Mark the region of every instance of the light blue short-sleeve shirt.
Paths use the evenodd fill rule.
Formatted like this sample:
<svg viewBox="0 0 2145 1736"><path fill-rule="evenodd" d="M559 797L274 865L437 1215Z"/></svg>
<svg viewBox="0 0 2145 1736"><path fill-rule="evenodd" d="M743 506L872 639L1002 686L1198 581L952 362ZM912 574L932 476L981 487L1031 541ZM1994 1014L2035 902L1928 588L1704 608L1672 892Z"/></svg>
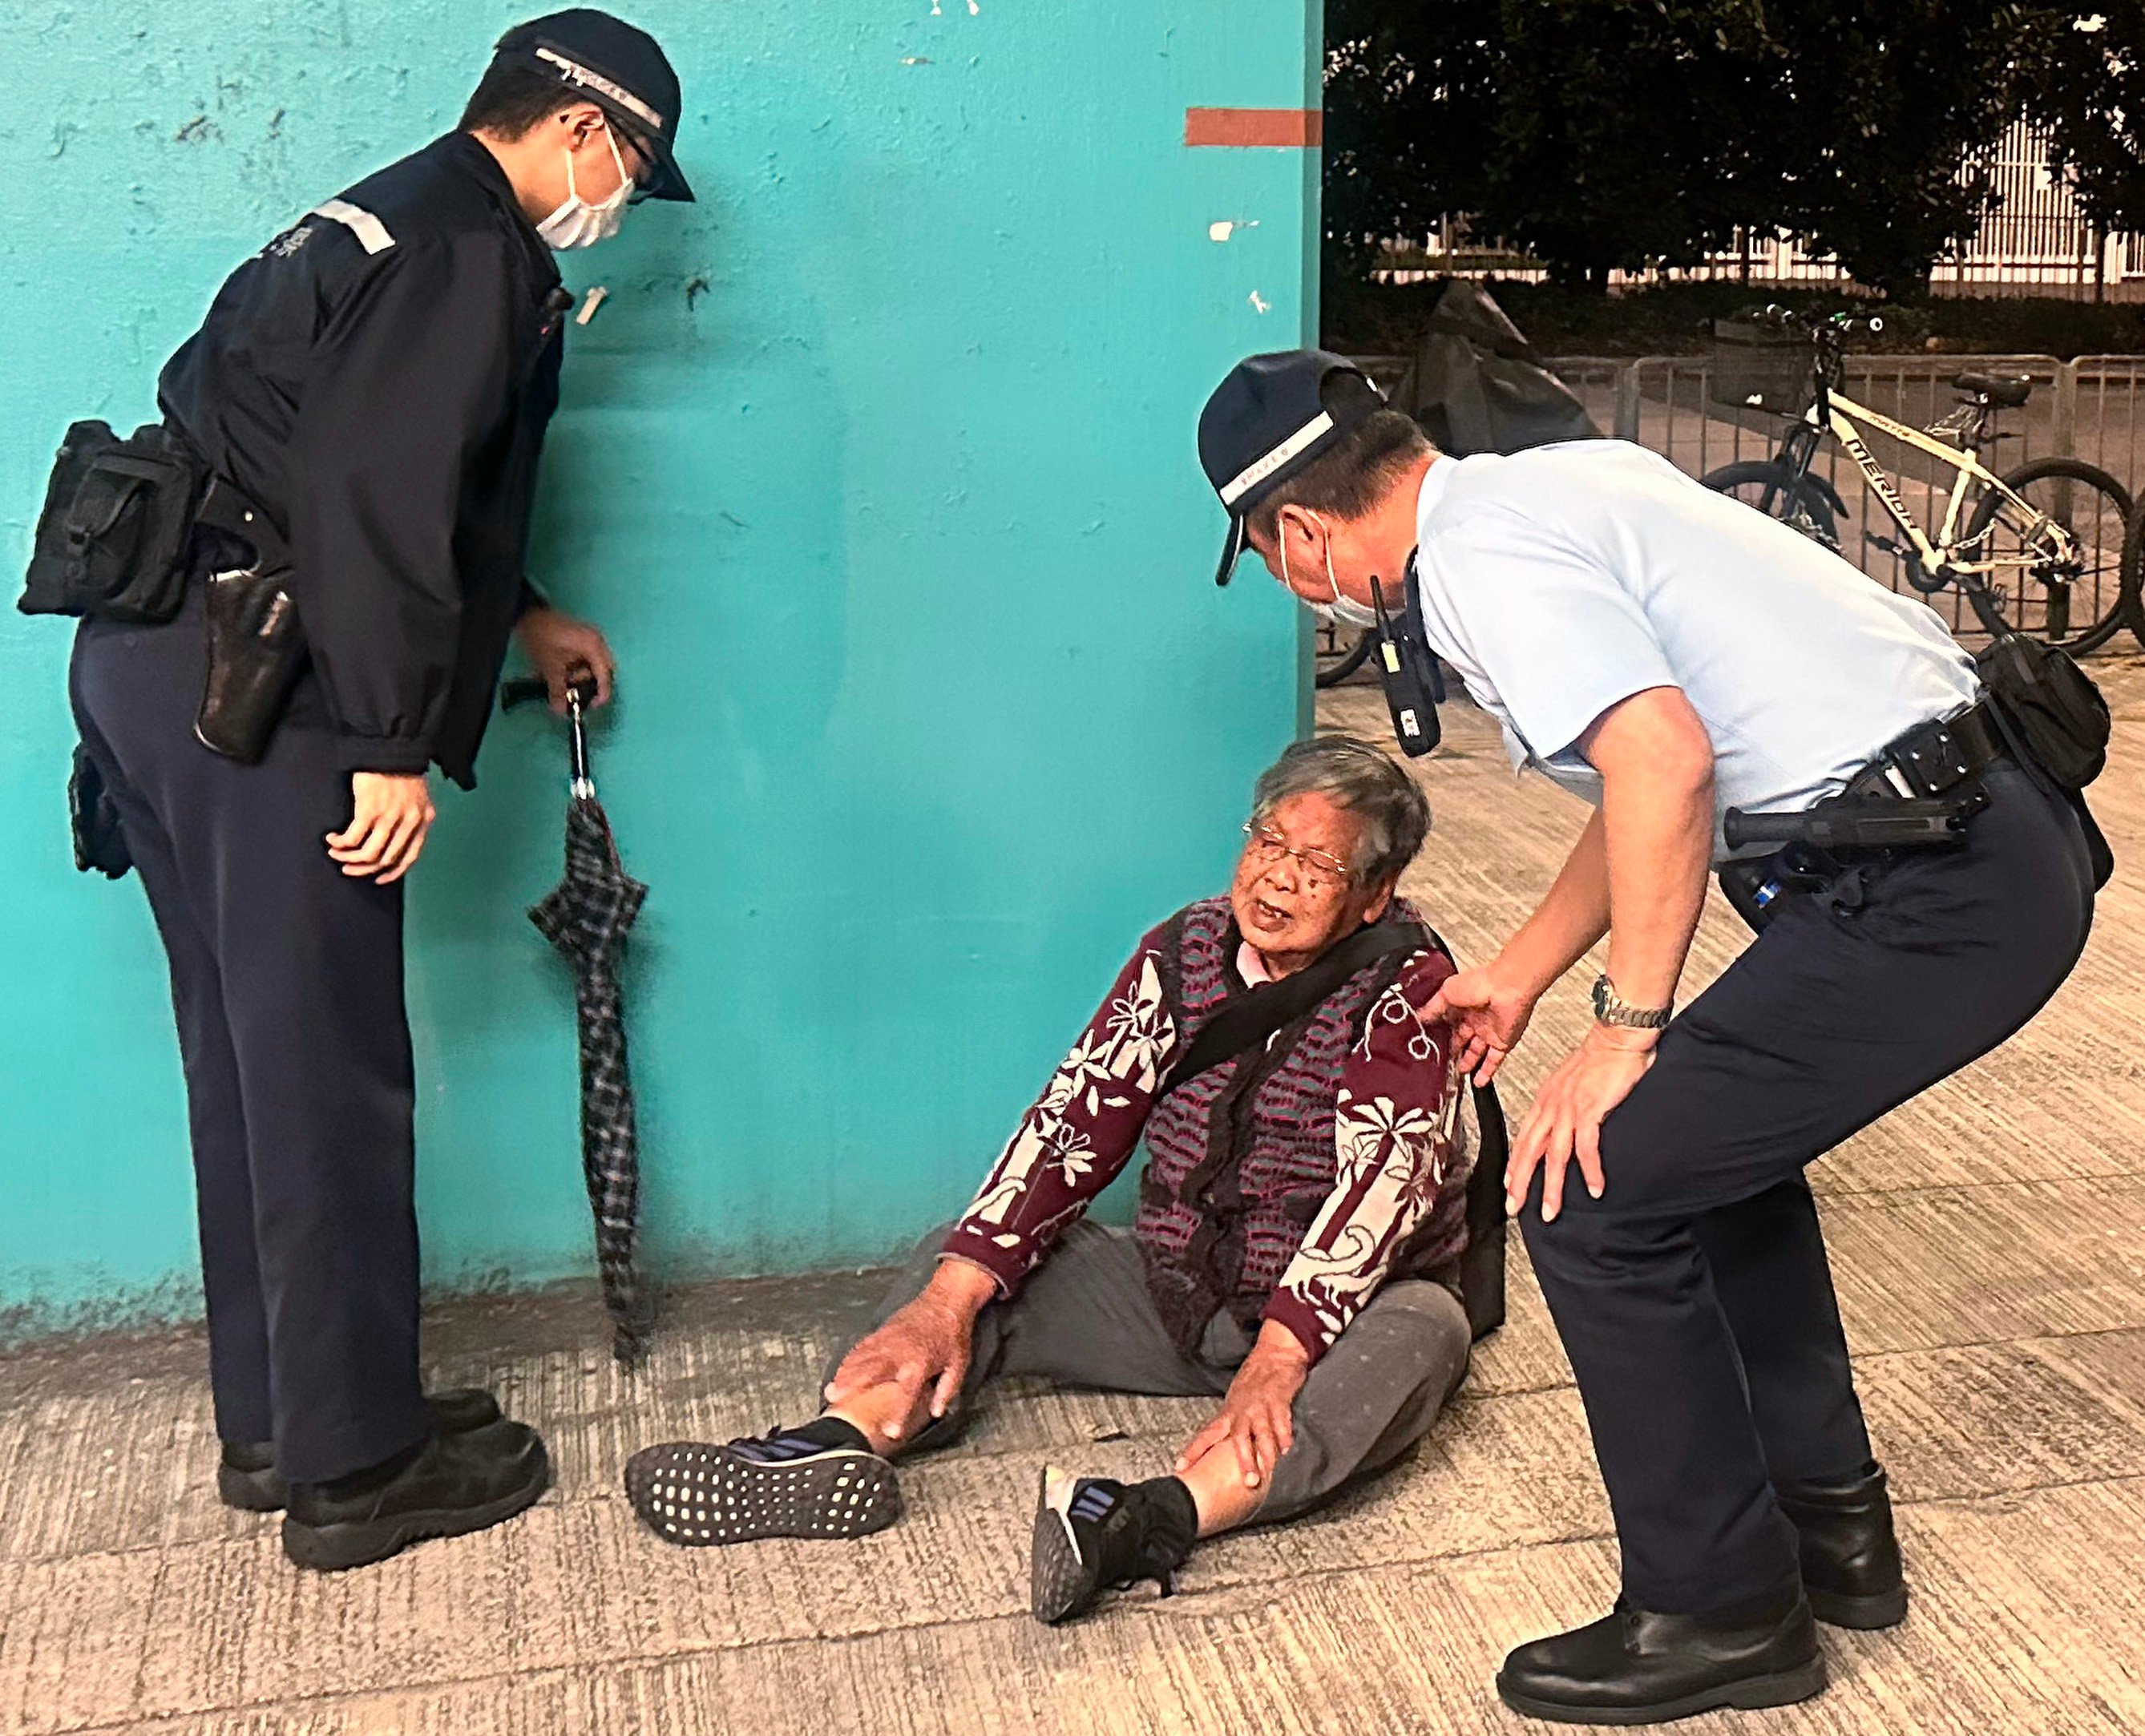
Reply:
<svg viewBox="0 0 2145 1736"><path fill-rule="evenodd" d="M1575 744L1593 722L1619 701L1652 687L1678 687L1705 725L1715 754L1716 859L1725 858L1718 818L1726 808L1799 811L1837 792L1887 744L1920 721L1955 714L1978 696L1975 668L1929 606L1877 585L1840 556L1746 505L1707 490L1657 455L1626 441L1564 441L1510 455L1440 456L1430 465L1419 497L1417 561L1423 628L1433 649L1458 671L1474 699L1500 721L1515 767L1530 763L1587 799L1599 801L1600 781Z"/></svg>

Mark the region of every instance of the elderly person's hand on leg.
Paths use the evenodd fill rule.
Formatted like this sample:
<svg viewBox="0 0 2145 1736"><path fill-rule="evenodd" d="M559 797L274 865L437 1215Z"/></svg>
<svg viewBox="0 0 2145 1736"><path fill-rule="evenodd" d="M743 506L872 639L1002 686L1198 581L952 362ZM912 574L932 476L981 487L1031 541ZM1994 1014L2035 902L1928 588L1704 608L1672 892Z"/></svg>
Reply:
<svg viewBox="0 0 2145 1736"><path fill-rule="evenodd" d="M872 1441L873 1450L887 1454L922 1420L943 1417L958 1395L968 1368L976 1317L997 1292L995 1279L965 1261L947 1259L920 1294L851 1350L824 1391L829 1414L849 1421Z"/></svg>

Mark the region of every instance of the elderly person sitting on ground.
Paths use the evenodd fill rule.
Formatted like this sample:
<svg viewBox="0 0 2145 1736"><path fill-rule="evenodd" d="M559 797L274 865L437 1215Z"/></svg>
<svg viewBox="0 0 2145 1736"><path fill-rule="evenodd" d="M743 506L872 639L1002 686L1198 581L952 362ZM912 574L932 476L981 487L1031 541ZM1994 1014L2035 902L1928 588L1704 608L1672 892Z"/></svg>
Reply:
<svg viewBox="0 0 2145 1736"><path fill-rule="evenodd" d="M1445 1030L1417 1017L1454 966L1394 888L1430 825L1427 802L1408 775L1376 749L1327 738L1291 746L1262 778L1229 895L1192 903L1147 934L959 1221L927 1241L885 1303L878 1325L839 1361L815 1420L724 1445L672 1442L635 1455L625 1477L634 1509L662 1538L682 1544L863 1535L891 1524L900 1510L893 1457L947 1440L978 1387L998 1375L1030 1375L1087 1388L1221 1398L1221 1409L1177 1455L1174 1474L1135 1483L1044 1472L1030 1570L1035 1614L1056 1622L1090 1606L1107 1587L1171 1576L1197 1537L1301 1514L1358 1476L1389 1465L1424 1435L1467 1367L1471 1331L1457 1291L1468 1179L1454 1139L1461 1087ZM1086 1211L1145 1135L1151 1153L1131 1231L1085 1221ZM1277 1027L1277 989L1298 972L1314 972L1278 1002L1321 995ZM1200 1038L1237 1007L1227 1059Z"/></svg>

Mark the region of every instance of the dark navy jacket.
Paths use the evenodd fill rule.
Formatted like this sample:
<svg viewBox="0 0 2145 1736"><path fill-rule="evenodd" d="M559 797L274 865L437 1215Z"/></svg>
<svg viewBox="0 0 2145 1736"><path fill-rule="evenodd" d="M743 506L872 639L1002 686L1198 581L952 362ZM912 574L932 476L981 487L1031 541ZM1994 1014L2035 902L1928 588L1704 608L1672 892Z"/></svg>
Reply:
<svg viewBox="0 0 2145 1736"><path fill-rule="evenodd" d="M525 600L524 560L540 445L557 402L564 296L555 263L491 155L470 136L455 132L370 177L278 236L224 283L200 329L164 368L158 390L164 417L276 523L293 550L295 594L327 724L344 739L343 763L351 770L413 773L432 763L467 788L512 626Z"/></svg>

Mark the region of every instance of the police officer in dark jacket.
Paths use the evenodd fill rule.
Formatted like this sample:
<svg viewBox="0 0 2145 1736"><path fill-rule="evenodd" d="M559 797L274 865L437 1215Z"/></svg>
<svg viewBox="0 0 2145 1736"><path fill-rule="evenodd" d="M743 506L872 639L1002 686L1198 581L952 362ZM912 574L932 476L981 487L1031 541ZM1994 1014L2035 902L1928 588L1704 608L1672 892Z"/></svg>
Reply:
<svg viewBox="0 0 2145 1736"><path fill-rule="evenodd" d="M428 767L468 788L498 673L515 631L558 703L584 669L607 699L614 666L600 634L545 605L523 573L539 450L556 402L566 297L551 252L612 235L631 201L692 197L672 156L679 85L654 40L607 13L575 9L525 24L502 38L457 130L321 205L236 271L159 383L166 422L265 525L251 553L204 529L185 605L164 625L89 619L78 634L72 690L89 762L105 783L169 954L195 1154L223 1499L256 1511L286 1507L285 1549L301 1565L344 1568L386 1557L413 1540L492 1525L533 1503L549 1480L544 1443L480 1391L426 1395L420 1385L411 1047L403 998L403 885L433 822ZM207 590L272 542L285 545L304 663L257 764L215 753L200 734Z"/></svg>

